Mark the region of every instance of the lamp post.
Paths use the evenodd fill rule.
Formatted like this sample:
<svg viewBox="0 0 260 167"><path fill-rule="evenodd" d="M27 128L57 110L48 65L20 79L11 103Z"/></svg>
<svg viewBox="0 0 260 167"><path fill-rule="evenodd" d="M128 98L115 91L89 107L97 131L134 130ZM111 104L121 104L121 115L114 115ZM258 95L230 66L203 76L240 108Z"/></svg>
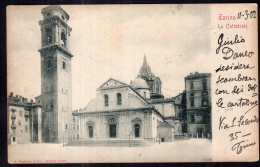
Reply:
<svg viewBox="0 0 260 167"><path fill-rule="evenodd" d="M64 131L63 133L63 148L64 146Z"/></svg>
<svg viewBox="0 0 260 167"><path fill-rule="evenodd" d="M161 141L160 137L160 133L159 136L159 146L160 144L160 139Z"/></svg>
<svg viewBox="0 0 260 167"><path fill-rule="evenodd" d="M130 147L130 139L131 131L129 134L129 149Z"/></svg>

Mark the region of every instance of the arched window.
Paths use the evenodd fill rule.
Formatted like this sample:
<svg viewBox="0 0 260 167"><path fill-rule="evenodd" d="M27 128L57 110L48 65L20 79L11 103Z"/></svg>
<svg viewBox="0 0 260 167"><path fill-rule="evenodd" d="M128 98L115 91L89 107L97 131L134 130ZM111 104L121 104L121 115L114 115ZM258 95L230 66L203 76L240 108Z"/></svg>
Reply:
<svg viewBox="0 0 260 167"><path fill-rule="evenodd" d="M45 30L46 42L47 46L49 44L51 44L52 40L52 30L50 26L49 28L46 28Z"/></svg>
<svg viewBox="0 0 260 167"><path fill-rule="evenodd" d="M121 93L117 93L117 105L121 105L122 104L122 100Z"/></svg>
<svg viewBox="0 0 260 167"><path fill-rule="evenodd" d="M62 46L66 46L66 37L65 32L62 32L61 35L61 42Z"/></svg>
<svg viewBox="0 0 260 167"><path fill-rule="evenodd" d="M159 81L156 81L156 93L160 93L160 88Z"/></svg>
<svg viewBox="0 0 260 167"><path fill-rule="evenodd" d="M140 137L140 125L136 123L134 126L135 133L135 137Z"/></svg>
<svg viewBox="0 0 260 167"><path fill-rule="evenodd" d="M66 69L66 62L64 60L62 63L62 68L65 69Z"/></svg>
<svg viewBox="0 0 260 167"><path fill-rule="evenodd" d="M108 106L109 104L109 98L107 94L104 95L104 100L105 106Z"/></svg>
<svg viewBox="0 0 260 167"><path fill-rule="evenodd" d="M89 138L93 138L93 126L89 125L88 128L89 134Z"/></svg>

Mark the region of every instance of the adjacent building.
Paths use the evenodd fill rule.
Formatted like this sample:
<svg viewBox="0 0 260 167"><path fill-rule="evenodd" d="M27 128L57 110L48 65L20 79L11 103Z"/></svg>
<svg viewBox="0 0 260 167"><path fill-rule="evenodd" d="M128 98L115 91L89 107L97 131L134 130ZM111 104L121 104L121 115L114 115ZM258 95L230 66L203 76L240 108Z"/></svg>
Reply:
<svg viewBox="0 0 260 167"><path fill-rule="evenodd" d="M187 117L187 131L189 135L189 137L196 137L201 138L206 137L210 137L211 133L211 74L209 73L201 73L195 72L185 77L186 104L187 108L186 107Z"/></svg>
<svg viewBox="0 0 260 167"><path fill-rule="evenodd" d="M7 115L8 117L7 121L8 125L8 143L10 144L14 144L31 143L29 142L37 143L42 141L41 126L41 116L42 112L41 109L41 105L32 101L32 99L29 103L28 99L23 97L19 95L13 96L15 95L11 92L7 99L8 103L7 107Z"/></svg>

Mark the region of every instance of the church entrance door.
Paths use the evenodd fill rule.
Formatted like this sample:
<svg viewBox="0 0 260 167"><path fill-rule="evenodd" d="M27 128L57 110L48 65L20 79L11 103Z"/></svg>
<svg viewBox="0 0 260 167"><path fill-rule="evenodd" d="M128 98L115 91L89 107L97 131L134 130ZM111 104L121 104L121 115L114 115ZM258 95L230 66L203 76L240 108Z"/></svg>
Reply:
<svg viewBox="0 0 260 167"><path fill-rule="evenodd" d="M110 125L110 138L116 138L116 125Z"/></svg>
<svg viewBox="0 0 260 167"><path fill-rule="evenodd" d="M89 126L88 128L89 132L89 138L93 138L93 126Z"/></svg>

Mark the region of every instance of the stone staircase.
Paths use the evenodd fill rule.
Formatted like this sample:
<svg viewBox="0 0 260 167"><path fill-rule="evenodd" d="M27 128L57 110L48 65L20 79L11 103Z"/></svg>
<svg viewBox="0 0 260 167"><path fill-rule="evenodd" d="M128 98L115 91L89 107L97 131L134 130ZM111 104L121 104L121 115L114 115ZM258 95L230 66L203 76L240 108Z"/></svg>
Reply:
<svg viewBox="0 0 260 167"><path fill-rule="evenodd" d="M185 140L189 140L189 137L185 135L174 135L174 141Z"/></svg>
<svg viewBox="0 0 260 167"><path fill-rule="evenodd" d="M117 139L99 140L92 139L88 140L79 140L73 141L69 143L65 144L65 146L77 146L94 147L129 147L129 140ZM154 143L141 139L133 139L131 140L130 141L130 147L145 147L153 145Z"/></svg>

